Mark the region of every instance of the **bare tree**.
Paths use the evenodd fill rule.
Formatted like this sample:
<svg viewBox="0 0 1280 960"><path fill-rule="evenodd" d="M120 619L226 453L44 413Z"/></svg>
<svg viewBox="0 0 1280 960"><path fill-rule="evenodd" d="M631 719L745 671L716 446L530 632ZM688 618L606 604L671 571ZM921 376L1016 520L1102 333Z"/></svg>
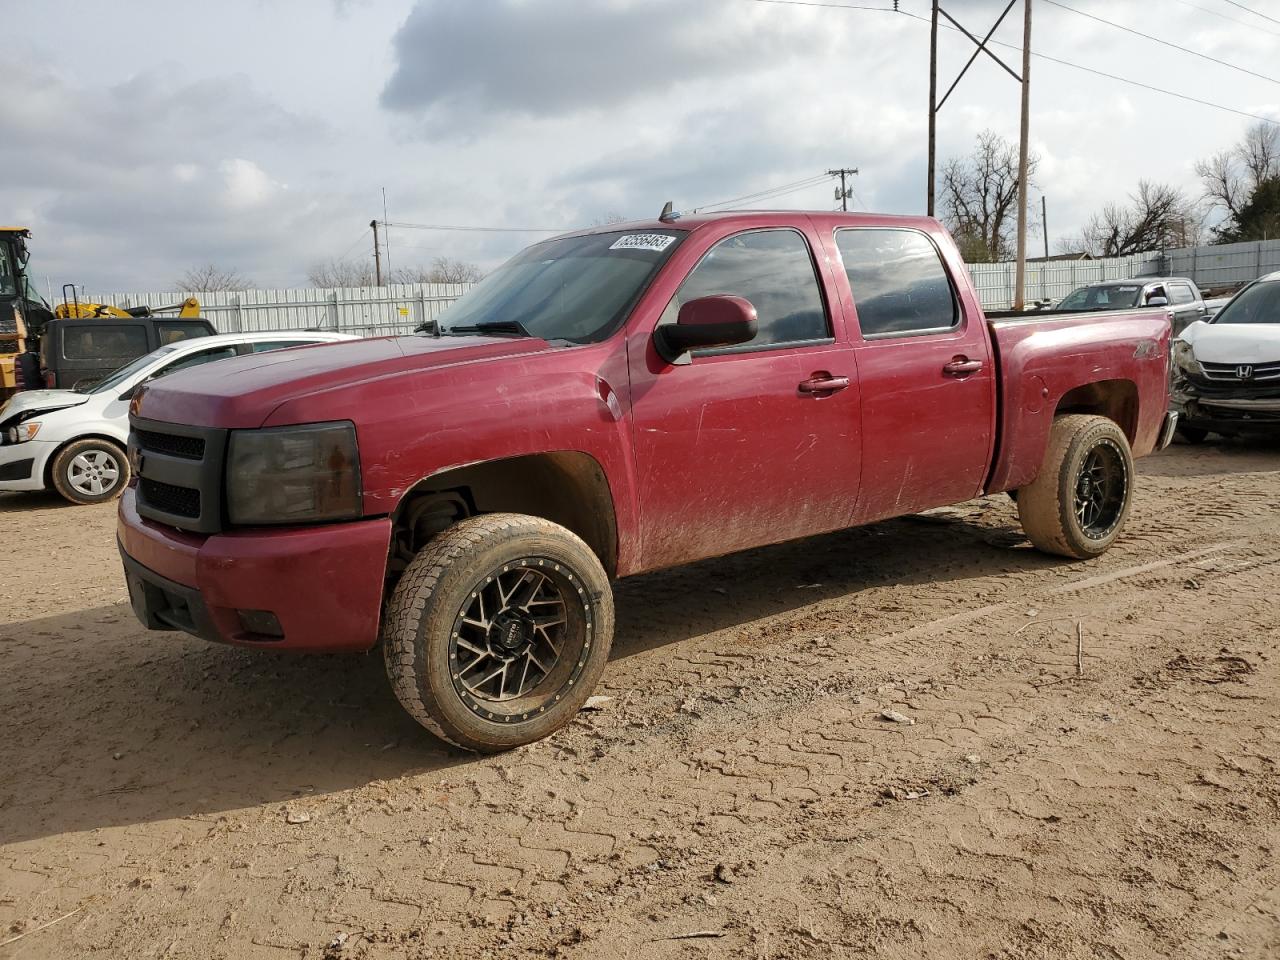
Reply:
<svg viewBox="0 0 1280 960"><path fill-rule="evenodd" d="M430 267L418 267L398 268L392 273L391 281L397 283L472 283L484 278L484 271L476 264L441 256L434 259Z"/></svg>
<svg viewBox="0 0 1280 960"><path fill-rule="evenodd" d="M1193 202L1177 187L1143 180L1126 203L1111 203L1092 216L1083 229L1081 238L1067 241L1097 257L1115 257L1195 244L1199 238L1202 219Z"/></svg>
<svg viewBox="0 0 1280 960"><path fill-rule="evenodd" d="M371 287L375 285L376 279L372 265L365 260L344 260L335 259L314 264L307 270L307 278L314 287L321 288L358 287Z"/></svg>
<svg viewBox="0 0 1280 960"><path fill-rule="evenodd" d="M189 268L175 283L175 290L183 292L195 292L243 290L253 287L253 282L233 268L223 268L213 264Z"/></svg>
<svg viewBox="0 0 1280 960"><path fill-rule="evenodd" d="M1018 192L1019 151L1018 147L988 129L979 134L974 150L968 156L951 158L942 169L942 196L943 218L952 231L966 259L971 262L995 262L1008 258L1015 243L1014 233ZM1029 159L1029 179L1033 180L1039 159L1032 155Z"/></svg>
<svg viewBox="0 0 1280 960"><path fill-rule="evenodd" d="M1232 147L1196 163L1195 169L1203 184L1205 197L1213 207L1218 207L1225 211L1232 227L1243 208L1263 183L1280 175L1280 126L1259 122L1248 128L1243 138Z"/></svg>

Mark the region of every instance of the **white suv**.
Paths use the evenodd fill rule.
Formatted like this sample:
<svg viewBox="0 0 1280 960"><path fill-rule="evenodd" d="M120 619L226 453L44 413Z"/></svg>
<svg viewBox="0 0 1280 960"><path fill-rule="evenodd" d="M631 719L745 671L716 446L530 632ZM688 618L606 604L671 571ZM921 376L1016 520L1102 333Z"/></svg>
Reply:
<svg viewBox="0 0 1280 960"><path fill-rule="evenodd" d="M68 500L80 504L100 503L117 497L129 482L130 470L125 451L129 429L128 412L130 398L141 383L185 369L242 355L357 338L343 333L273 332L215 335L171 343L135 360L81 392L66 390L21 391L0 409L0 491L38 491L51 487Z"/></svg>

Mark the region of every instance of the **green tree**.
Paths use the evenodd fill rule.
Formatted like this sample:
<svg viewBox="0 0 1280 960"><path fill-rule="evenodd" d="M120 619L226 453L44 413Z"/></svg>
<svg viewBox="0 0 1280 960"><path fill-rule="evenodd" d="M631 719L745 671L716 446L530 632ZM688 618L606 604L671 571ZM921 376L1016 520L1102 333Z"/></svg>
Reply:
<svg viewBox="0 0 1280 960"><path fill-rule="evenodd" d="M1274 239L1280 238L1280 176L1274 176L1259 183L1246 203L1242 205L1236 214L1233 222L1218 230L1217 235L1222 242L1235 242Z"/></svg>

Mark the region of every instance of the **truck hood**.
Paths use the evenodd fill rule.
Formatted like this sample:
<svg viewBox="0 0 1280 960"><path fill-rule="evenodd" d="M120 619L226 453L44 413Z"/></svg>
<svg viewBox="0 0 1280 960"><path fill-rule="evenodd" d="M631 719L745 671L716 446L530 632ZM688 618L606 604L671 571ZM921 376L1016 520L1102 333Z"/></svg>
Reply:
<svg viewBox="0 0 1280 960"><path fill-rule="evenodd" d="M1200 362L1236 364L1280 362L1280 324L1213 324L1197 321L1183 331L1179 338L1191 345L1194 358Z"/></svg>
<svg viewBox="0 0 1280 960"><path fill-rule="evenodd" d="M260 427L276 408L292 400L340 390L358 394L361 387L389 378L415 378L436 370L480 363L490 364L551 349L545 341L536 338L403 336L322 344L231 359L181 372L158 381L142 392L135 412L148 419L194 425L245 429Z"/></svg>
<svg viewBox="0 0 1280 960"><path fill-rule="evenodd" d="M37 412L47 412L66 408L85 403L90 399L89 395L67 390L31 390L18 393L0 408L0 422L22 414Z"/></svg>

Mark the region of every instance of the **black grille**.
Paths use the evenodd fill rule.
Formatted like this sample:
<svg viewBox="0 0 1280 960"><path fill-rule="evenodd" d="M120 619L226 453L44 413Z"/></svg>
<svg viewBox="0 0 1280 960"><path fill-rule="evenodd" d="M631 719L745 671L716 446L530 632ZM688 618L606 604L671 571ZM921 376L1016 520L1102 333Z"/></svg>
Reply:
<svg viewBox="0 0 1280 960"><path fill-rule="evenodd" d="M178 486L142 477L139 482L139 490L143 503L163 512L177 516L192 518L200 518L200 494L198 490Z"/></svg>
<svg viewBox="0 0 1280 960"><path fill-rule="evenodd" d="M202 460L205 450L205 440L199 437L181 436L145 430L136 430L135 434L139 447L148 451L191 460Z"/></svg>

